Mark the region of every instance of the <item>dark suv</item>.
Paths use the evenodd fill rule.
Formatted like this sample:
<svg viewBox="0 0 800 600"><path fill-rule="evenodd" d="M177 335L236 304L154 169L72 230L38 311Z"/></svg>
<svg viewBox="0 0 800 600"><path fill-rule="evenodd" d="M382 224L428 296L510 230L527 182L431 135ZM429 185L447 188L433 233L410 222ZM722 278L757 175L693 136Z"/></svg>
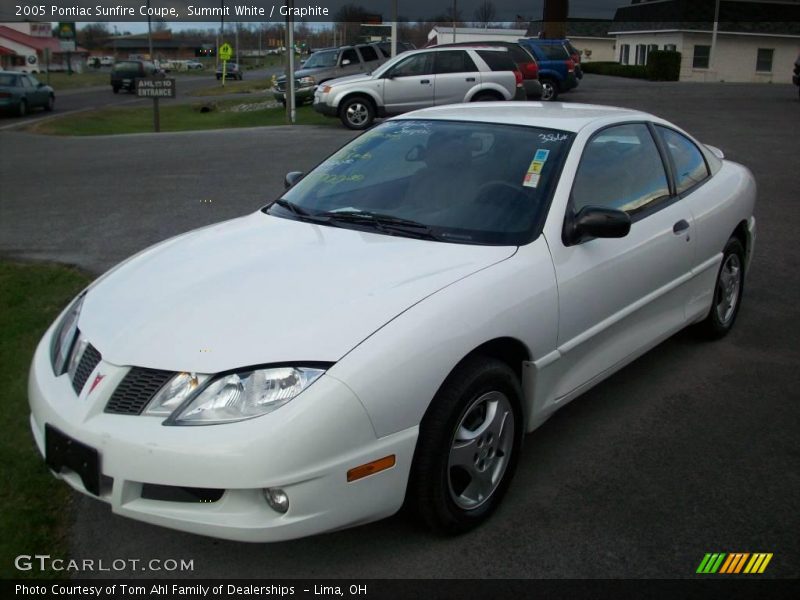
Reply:
<svg viewBox="0 0 800 600"><path fill-rule="evenodd" d="M110 77L110 82L114 93L118 93L120 89L126 89L131 92L135 92L135 79L138 78L155 76L159 71L153 62L142 60L126 60L115 63L112 69Z"/></svg>
<svg viewBox="0 0 800 600"><path fill-rule="evenodd" d="M518 43L502 41L483 41L479 42L460 42L445 44L440 44L435 47L454 47L459 46L482 47L486 46L491 47L501 47L507 49L512 59L521 73L523 78L523 85L527 100L537 100L542 97L543 89L539 79L539 69L535 59L532 54Z"/></svg>

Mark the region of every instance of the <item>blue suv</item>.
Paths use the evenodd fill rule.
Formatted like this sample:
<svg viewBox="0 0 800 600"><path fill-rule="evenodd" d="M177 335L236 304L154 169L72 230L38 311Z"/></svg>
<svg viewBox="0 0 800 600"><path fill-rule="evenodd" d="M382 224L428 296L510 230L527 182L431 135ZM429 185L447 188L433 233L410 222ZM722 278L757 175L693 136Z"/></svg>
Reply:
<svg viewBox="0 0 800 600"><path fill-rule="evenodd" d="M578 84L578 80L575 71L576 66L564 44L564 40L559 40L532 38L523 38L517 42L532 53L538 64L539 70L539 79L543 89L541 100L555 101L559 94L575 88Z"/></svg>

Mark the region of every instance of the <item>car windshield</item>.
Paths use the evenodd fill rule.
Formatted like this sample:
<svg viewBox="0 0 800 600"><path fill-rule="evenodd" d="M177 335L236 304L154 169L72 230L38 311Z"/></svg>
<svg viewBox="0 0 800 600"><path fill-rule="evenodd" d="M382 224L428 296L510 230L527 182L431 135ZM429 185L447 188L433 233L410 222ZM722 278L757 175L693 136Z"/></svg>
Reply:
<svg viewBox="0 0 800 600"><path fill-rule="evenodd" d="M405 119L387 122L367 132L332 155L285 193L281 199L265 209L268 214L326 225L370 230L387 235L406 235L456 243L502 245L518 245L530 242L540 227L572 136L567 132L523 126L465 122Z"/></svg>
<svg viewBox="0 0 800 600"><path fill-rule="evenodd" d="M115 64L113 69L120 71L124 71L139 70L140 66L140 63L131 61L123 61Z"/></svg>
<svg viewBox="0 0 800 600"><path fill-rule="evenodd" d="M16 86L18 77L16 75L0 74L0 86Z"/></svg>
<svg viewBox="0 0 800 600"><path fill-rule="evenodd" d="M311 55L303 65L303 68L315 68L332 67L336 65L337 58L338 54L338 50L331 50L329 51L319 51Z"/></svg>

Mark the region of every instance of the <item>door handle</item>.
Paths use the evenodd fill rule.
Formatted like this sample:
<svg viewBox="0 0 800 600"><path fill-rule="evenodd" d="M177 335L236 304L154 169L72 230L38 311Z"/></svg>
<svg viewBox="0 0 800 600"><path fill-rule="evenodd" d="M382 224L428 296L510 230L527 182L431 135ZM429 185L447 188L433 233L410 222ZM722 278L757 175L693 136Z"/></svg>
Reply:
<svg viewBox="0 0 800 600"><path fill-rule="evenodd" d="M683 234L685 232L689 229L690 225L686 220L681 219L673 225L673 233L677 235Z"/></svg>
<svg viewBox="0 0 800 600"><path fill-rule="evenodd" d="M477 80L473 77L469 77L465 79L467 80L465 81L470 82L474 82Z"/></svg>
<svg viewBox="0 0 800 600"><path fill-rule="evenodd" d="M421 84L430 84L430 80L426 79L420 81Z"/></svg>

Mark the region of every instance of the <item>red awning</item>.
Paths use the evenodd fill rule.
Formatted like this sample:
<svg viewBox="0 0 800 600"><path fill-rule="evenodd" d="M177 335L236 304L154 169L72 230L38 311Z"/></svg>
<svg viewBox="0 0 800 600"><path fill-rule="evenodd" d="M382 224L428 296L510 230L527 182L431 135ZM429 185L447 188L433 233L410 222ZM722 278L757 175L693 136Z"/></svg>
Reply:
<svg viewBox="0 0 800 600"><path fill-rule="evenodd" d="M12 56L16 55L16 52L12 50L2 46L0 46L0 55Z"/></svg>

